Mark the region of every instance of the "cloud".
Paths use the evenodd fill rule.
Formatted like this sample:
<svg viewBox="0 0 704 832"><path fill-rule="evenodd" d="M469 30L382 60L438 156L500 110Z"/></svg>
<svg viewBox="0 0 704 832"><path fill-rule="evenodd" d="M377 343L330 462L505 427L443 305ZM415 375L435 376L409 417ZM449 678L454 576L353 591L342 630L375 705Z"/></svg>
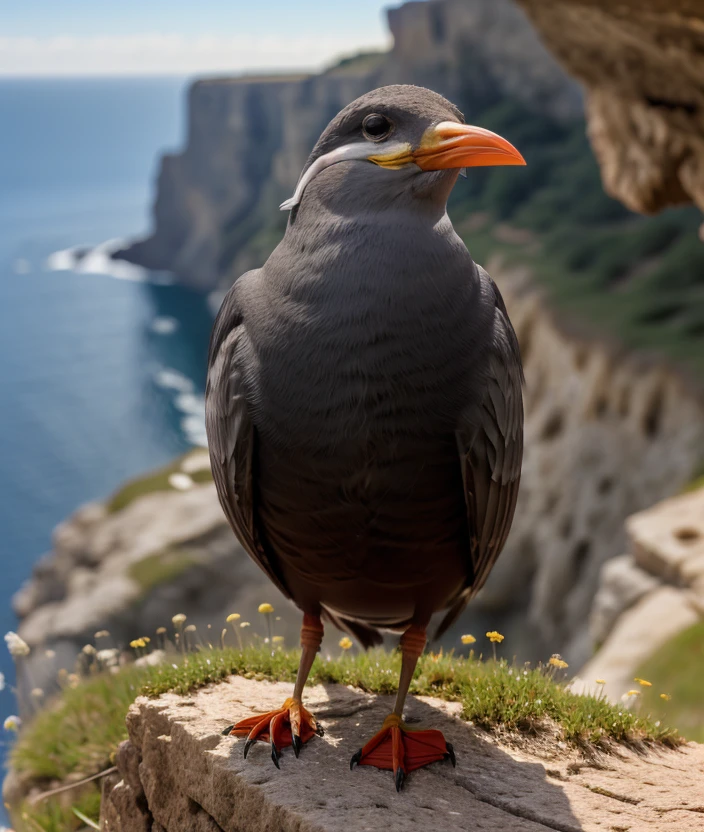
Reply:
<svg viewBox="0 0 704 832"><path fill-rule="evenodd" d="M290 69L317 69L339 56L353 54L364 49L385 48L389 44L382 40L359 44L358 36L348 35L292 37L202 36L191 38L174 34L145 34L130 36L71 37L0 37L0 76L193 74L250 72L254 70Z"/></svg>

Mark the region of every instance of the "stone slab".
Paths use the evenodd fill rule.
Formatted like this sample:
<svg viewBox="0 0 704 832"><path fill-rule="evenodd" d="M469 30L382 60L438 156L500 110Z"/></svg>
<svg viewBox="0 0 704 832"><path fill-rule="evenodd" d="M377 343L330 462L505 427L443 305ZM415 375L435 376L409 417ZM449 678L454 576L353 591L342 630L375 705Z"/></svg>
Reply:
<svg viewBox="0 0 704 832"><path fill-rule="evenodd" d="M255 745L245 762L242 755L243 740L221 736L222 727L235 720L279 706L292 689L290 685L234 678L185 697L169 694L155 700L138 699L127 718L132 751L123 749L117 760L123 778L105 791L101 829L106 832L244 832L408 832L438 828L446 832L609 832L688 832L701 829L704 818L704 747L691 744L679 751L637 756L628 753L603 759L599 767L586 765L559 745L556 738L535 743L535 753L510 747L455 717L459 706L425 698L410 701L408 718L442 730L455 747L458 761L456 770L447 761L410 774L403 791L397 795L390 773L365 767L349 770L349 758L378 728L391 706L391 697L377 697L336 685L309 688L306 701L327 730L324 739L313 738L296 760L291 749L284 750L280 771L273 767L267 745ZM134 807L125 809L126 793L132 791L136 800ZM135 790L134 773L137 758L140 782Z"/></svg>

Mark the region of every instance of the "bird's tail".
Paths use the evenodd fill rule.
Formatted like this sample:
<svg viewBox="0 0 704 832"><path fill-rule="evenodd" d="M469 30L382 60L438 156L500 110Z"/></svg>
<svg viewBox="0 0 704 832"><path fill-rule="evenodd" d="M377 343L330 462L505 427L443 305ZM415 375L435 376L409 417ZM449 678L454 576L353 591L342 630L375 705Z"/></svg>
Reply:
<svg viewBox="0 0 704 832"><path fill-rule="evenodd" d="M331 612L326 609L323 612L323 618L341 630L356 638L365 649L383 644L383 639L381 633L375 628L347 618Z"/></svg>

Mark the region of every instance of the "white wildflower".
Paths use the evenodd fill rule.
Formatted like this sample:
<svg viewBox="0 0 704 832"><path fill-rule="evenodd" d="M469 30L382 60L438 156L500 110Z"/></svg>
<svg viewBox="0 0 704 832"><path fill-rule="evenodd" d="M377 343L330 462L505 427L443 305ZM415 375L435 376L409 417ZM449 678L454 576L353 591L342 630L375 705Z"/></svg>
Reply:
<svg viewBox="0 0 704 832"><path fill-rule="evenodd" d="M30 652L30 648L22 638L18 636L15 632L10 631L4 636L9 652L14 658L27 656Z"/></svg>
<svg viewBox="0 0 704 832"><path fill-rule="evenodd" d="M21 726L21 720L18 716L12 715L7 717L4 721L3 726L5 730L9 731L13 731L17 732Z"/></svg>

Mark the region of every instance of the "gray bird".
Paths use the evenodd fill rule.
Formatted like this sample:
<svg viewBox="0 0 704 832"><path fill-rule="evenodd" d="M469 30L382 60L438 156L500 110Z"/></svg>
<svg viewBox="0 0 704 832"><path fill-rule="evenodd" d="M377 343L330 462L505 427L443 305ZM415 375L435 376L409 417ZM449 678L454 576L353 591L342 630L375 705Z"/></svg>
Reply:
<svg viewBox="0 0 704 832"><path fill-rule="evenodd" d="M393 769L397 790L410 770L455 755L439 730L410 730L402 721L403 706L432 614L449 609L437 633L443 633L485 582L510 530L518 491L523 447L522 368L517 340L500 293L488 274L475 263L447 217L446 202L462 167L526 164L518 151L501 136L466 123L458 109L443 97L424 88L398 85L377 89L353 101L332 120L312 150L292 198L281 206L291 212L284 238L262 268L241 275L225 298L212 330L206 398L206 420L213 474L222 506L239 541L275 585L303 611L301 660L293 694L278 711L252 716L224 732L246 737L245 756L255 740L268 741L277 767L281 748L292 744L295 754L320 729L302 702L303 689L322 638L324 619L356 637L366 647L381 642L380 630L401 632L402 667L394 711L351 763Z"/></svg>

